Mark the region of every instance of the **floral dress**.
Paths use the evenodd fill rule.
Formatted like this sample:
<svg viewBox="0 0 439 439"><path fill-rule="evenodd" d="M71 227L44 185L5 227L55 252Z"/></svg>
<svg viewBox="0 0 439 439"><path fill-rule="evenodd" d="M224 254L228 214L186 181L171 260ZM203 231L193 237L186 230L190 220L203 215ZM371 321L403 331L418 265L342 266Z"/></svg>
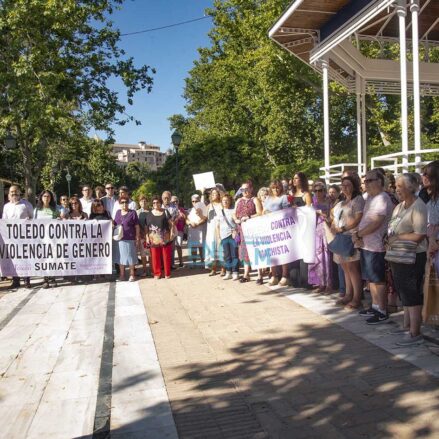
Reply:
<svg viewBox="0 0 439 439"><path fill-rule="evenodd" d="M315 256L315 263L308 265L308 282L310 285L323 286L331 288L332 286L332 260L331 253L329 250L325 232L325 220L321 215L317 215L316 220L316 233ZM320 210L329 218L330 204L327 200L325 203L319 203L314 195L312 202L313 206L316 210Z"/></svg>
<svg viewBox="0 0 439 439"><path fill-rule="evenodd" d="M237 219L239 220L243 217L249 217L256 214L256 206L253 198L247 199L242 197L237 203L236 210L235 214ZM244 236L242 230L241 225L238 225L238 230L240 238L239 251L239 258L244 262L248 264L250 262Z"/></svg>

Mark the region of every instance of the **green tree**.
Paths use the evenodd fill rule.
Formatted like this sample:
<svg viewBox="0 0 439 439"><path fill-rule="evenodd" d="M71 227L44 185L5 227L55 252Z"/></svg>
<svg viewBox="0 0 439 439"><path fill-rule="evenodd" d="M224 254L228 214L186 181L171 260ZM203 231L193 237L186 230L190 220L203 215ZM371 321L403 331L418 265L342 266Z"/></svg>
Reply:
<svg viewBox="0 0 439 439"><path fill-rule="evenodd" d="M84 138L85 133L92 127L111 133L110 126L115 123L124 124L135 119L126 115L126 108L120 101L118 94L110 88L109 81L118 77L125 87L128 105L132 104L135 93L143 89L149 91L152 85L151 75L155 72L147 66L136 67L133 59L128 57L117 45L121 35L109 19L114 9L122 4L124 0L53 0L49 1L33 0L3 0L0 4L0 137L11 131L16 138L19 146L23 180L29 196L33 196L42 171L52 156L59 154L60 145L67 147Z"/></svg>

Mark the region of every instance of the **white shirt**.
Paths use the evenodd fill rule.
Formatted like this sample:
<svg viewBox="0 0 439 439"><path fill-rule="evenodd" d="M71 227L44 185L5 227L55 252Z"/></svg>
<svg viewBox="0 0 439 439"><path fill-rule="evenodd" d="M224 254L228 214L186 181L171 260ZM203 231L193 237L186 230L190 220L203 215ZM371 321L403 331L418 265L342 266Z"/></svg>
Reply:
<svg viewBox="0 0 439 439"><path fill-rule="evenodd" d="M24 199L21 199L16 203L9 202L5 204L3 212L3 219L29 219L33 218L33 207L30 202Z"/></svg>
<svg viewBox="0 0 439 439"><path fill-rule="evenodd" d="M119 200L117 200L114 204L113 209L111 213L112 218L114 219L117 211L121 209L119 202ZM133 200L129 200L128 208L132 210L137 210L137 206L135 201Z"/></svg>
<svg viewBox="0 0 439 439"><path fill-rule="evenodd" d="M91 212L92 203L94 200L93 198L87 199L86 200L83 196L80 200L82 207L83 212L87 213L88 216L90 216Z"/></svg>
<svg viewBox="0 0 439 439"><path fill-rule="evenodd" d="M100 200L102 201L107 212L108 212L110 216L114 216L112 214L114 207L114 206L117 201L117 197L116 196L108 197L110 196L105 196Z"/></svg>

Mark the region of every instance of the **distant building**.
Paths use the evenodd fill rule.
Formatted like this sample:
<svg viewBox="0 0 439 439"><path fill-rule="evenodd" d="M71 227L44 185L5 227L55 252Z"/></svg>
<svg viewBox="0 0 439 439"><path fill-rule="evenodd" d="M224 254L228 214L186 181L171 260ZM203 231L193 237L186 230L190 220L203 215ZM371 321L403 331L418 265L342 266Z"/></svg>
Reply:
<svg viewBox="0 0 439 439"><path fill-rule="evenodd" d="M147 144L143 141L141 141L137 144L117 144L112 145L112 149L113 153L116 157L118 165L125 166L129 163L134 162L146 163L155 171L163 166L169 153L164 153L160 151L160 147L158 146Z"/></svg>

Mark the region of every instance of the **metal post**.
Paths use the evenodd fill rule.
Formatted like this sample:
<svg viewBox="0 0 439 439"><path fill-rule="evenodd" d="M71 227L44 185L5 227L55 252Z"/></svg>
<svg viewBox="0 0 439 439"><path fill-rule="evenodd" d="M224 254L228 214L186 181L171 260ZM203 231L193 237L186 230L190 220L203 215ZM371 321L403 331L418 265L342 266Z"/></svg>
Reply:
<svg viewBox="0 0 439 439"><path fill-rule="evenodd" d="M324 127L324 156L325 178L326 183L329 184L330 182L329 168L330 164L330 143L329 120L329 86L328 67L328 63L326 60L322 60L323 82L323 105Z"/></svg>
<svg viewBox="0 0 439 439"><path fill-rule="evenodd" d="M367 163L367 148L366 115L366 87L365 80L361 77L361 107L362 139L362 160L364 164L364 173L366 173L368 168Z"/></svg>
<svg viewBox="0 0 439 439"><path fill-rule="evenodd" d="M356 78L356 106L357 112L356 116L357 120L357 157L358 171L358 175L362 175L362 120L361 115L362 117L361 106L361 78L357 73Z"/></svg>
<svg viewBox="0 0 439 439"><path fill-rule="evenodd" d="M176 153L176 194L178 198L179 194L179 187L178 168L178 148L176 145L175 149Z"/></svg>
<svg viewBox="0 0 439 439"><path fill-rule="evenodd" d="M410 9L412 16L412 41L413 63L413 85L414 107L414 138L415 160L416 172L420 172L421 168L420 164L421 160L420 150L421 152L421 125L420 102L420 83L419 60L419 29L418 25L419 7L419 0L411 0Z"/></svg>
<svg viewBox="0 0 439 439"><path fill-rule="evenodd" d="M407 70L406 47L406 0L398 0L398 4L396 8L399 22L400 52L401 98L401 113L402 143L402 152L407 153L409 148L408 147L408 103L407 80ZM403 157L403 171L404 173L408 172L408 156L406 153Z"/></svg>

